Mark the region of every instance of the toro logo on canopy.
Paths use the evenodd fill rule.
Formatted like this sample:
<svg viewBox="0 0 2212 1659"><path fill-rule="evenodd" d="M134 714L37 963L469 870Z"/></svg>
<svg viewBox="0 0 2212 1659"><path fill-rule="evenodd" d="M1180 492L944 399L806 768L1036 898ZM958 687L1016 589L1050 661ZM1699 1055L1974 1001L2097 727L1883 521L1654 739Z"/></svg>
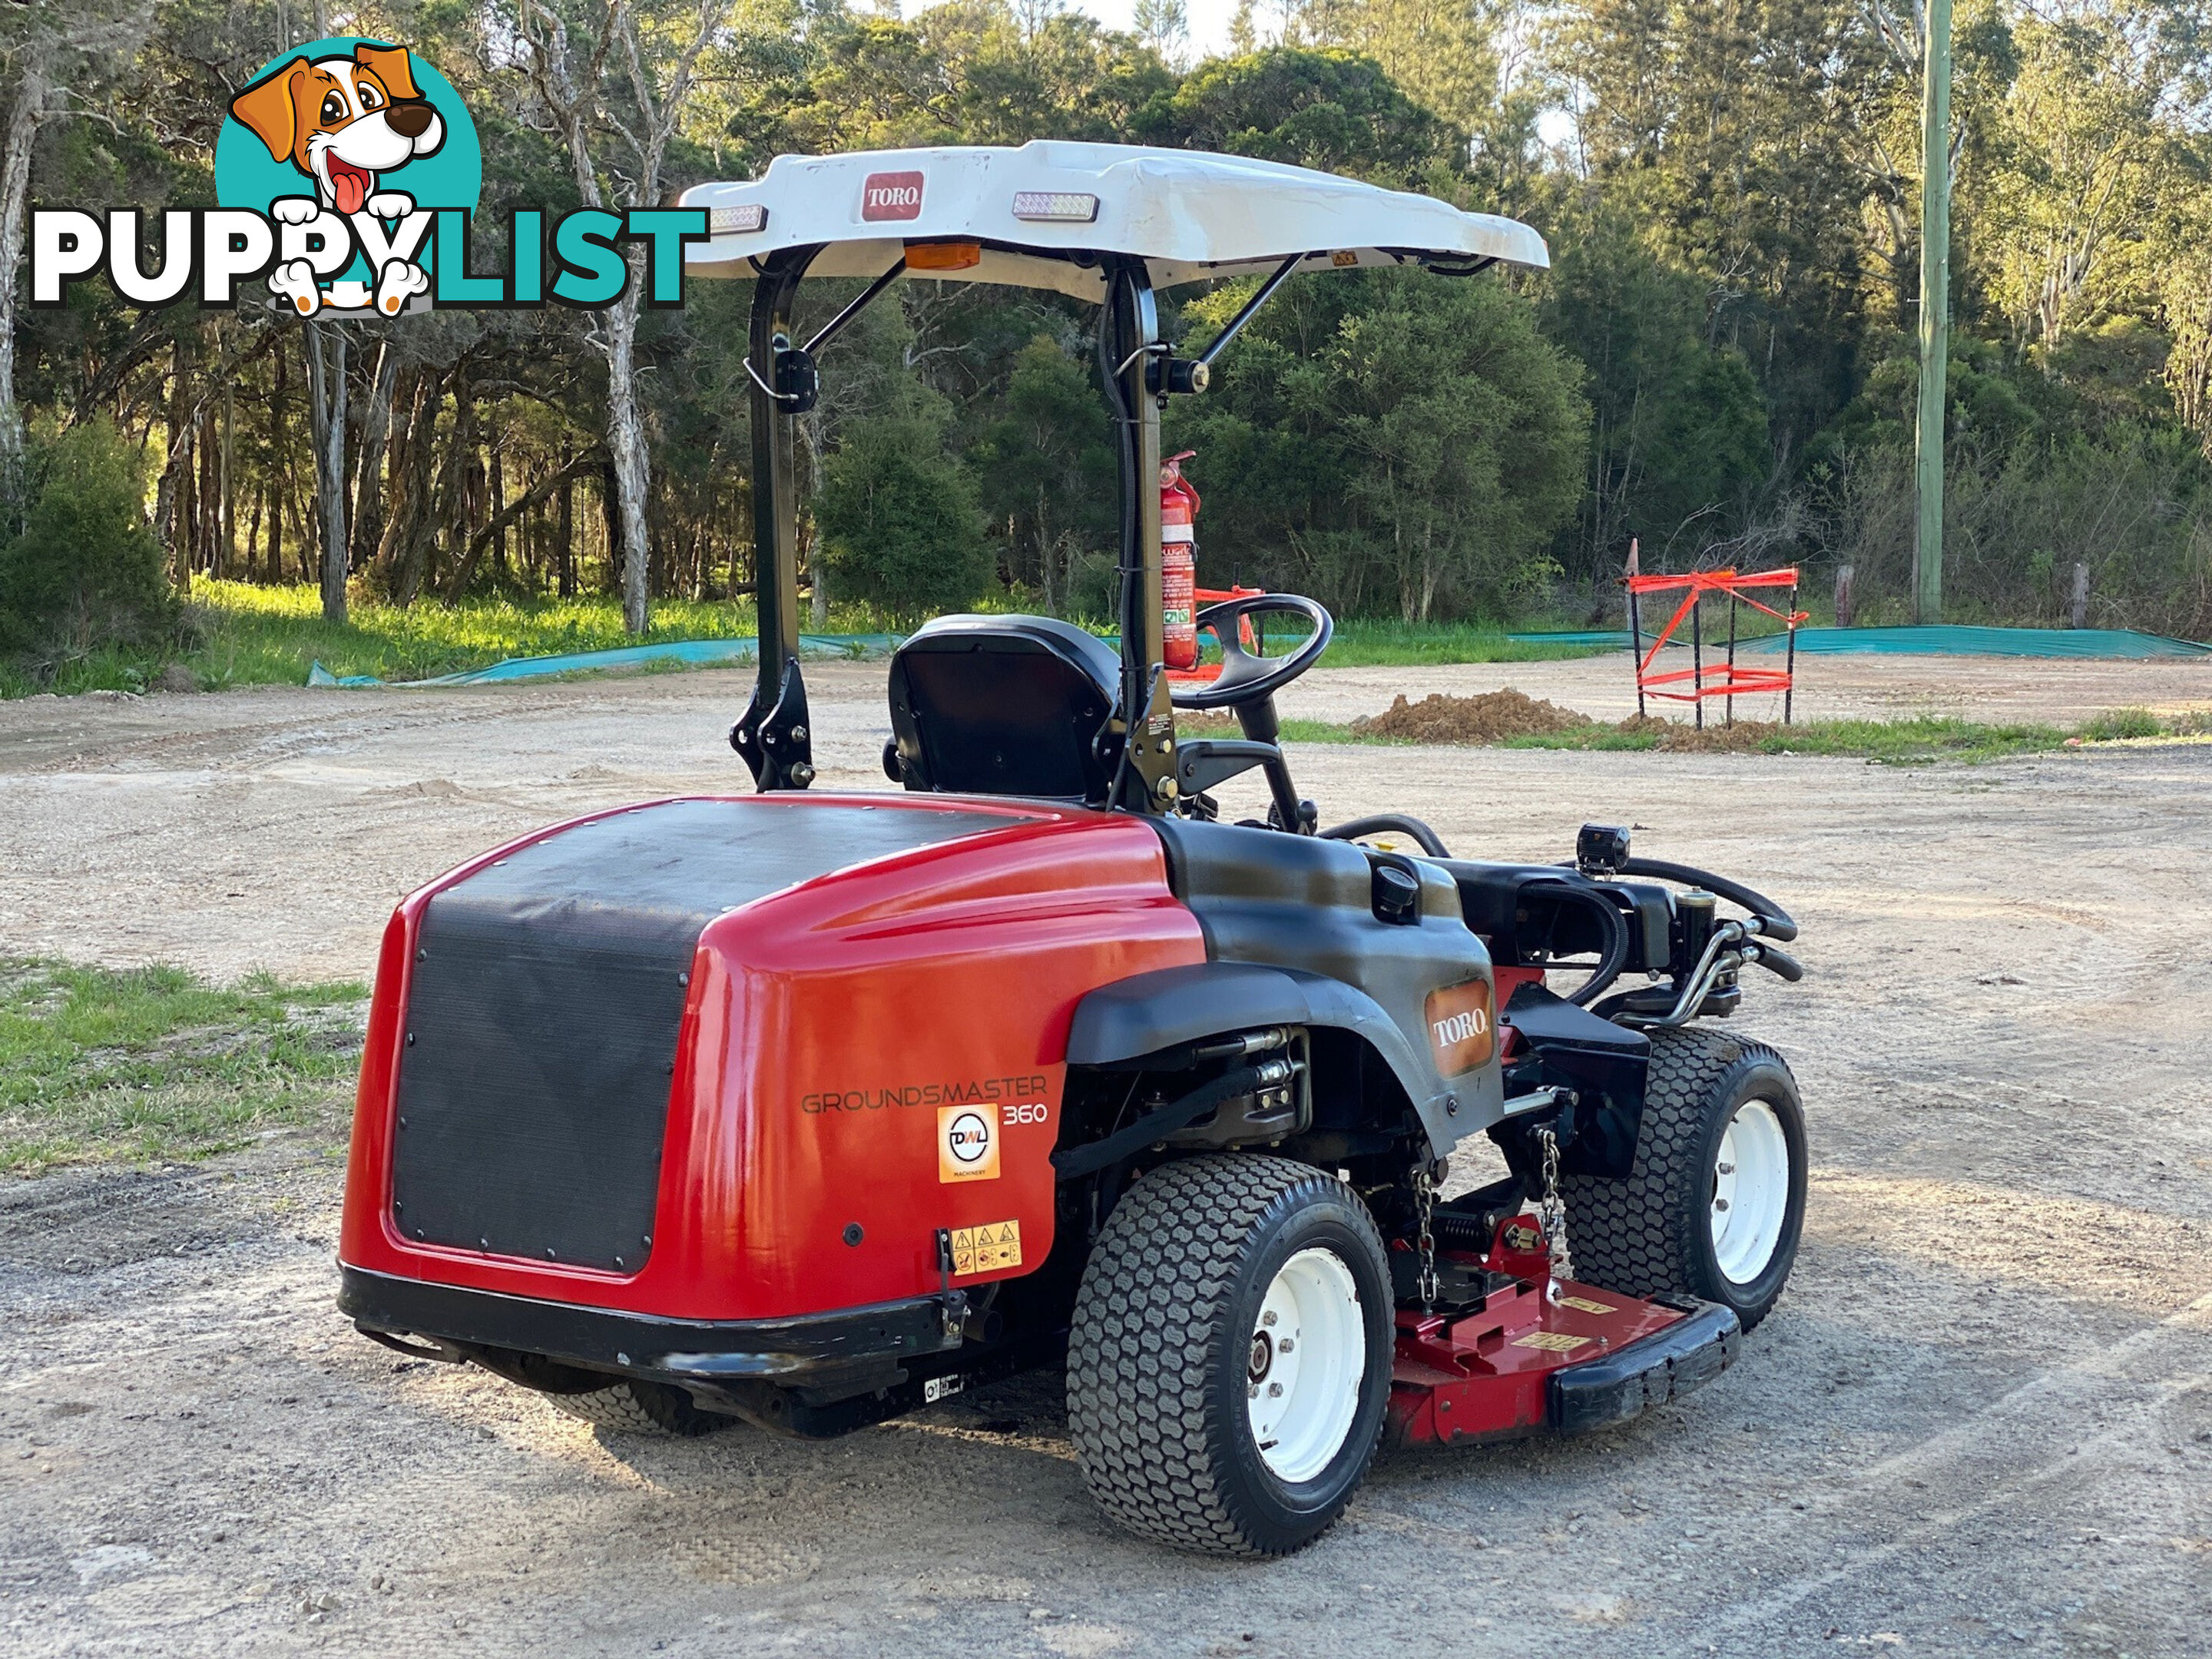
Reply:
<svg viewBox="0 0 2212 1659"><path fill-rule="evenodd" d="M864 180L860 217L864 222L911 221L920 217L926 176L920 170L870 173Z"/></svg>

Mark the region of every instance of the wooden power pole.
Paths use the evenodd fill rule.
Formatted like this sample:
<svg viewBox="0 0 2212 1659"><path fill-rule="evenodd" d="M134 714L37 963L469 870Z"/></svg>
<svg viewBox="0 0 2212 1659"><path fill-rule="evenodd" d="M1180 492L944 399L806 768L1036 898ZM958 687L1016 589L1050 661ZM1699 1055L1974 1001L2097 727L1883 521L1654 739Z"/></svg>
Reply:
<svg viewBox="0 0 2212 1659"><path fill-rule="evenodd" d="M1951 76L1952 0L1925 0L1923 54L1922 234L1919 332L1920 367L1917 428L1917 520L1915 549L1915 611L1917 622L1929 626L1941 622L1951 176L1949 100Z"/></svg>

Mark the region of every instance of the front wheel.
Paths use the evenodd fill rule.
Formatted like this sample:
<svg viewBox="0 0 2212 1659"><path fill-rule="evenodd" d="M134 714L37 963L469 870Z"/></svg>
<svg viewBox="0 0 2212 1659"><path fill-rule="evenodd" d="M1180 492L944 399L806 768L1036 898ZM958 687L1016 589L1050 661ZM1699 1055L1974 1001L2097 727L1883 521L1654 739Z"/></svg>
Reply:
<svg viewBox="0 0 2212 1659"><path fill-rule="evenodd" d="M1708 1030L1675 1029L1654 1031L1644 1111L1632 1172L1625 1180L1567 1175L1559 1182L1577 1279L1638 1297L1686 1294L1731 1307L1746 1331L1765 1317L1787 1284L1802 1232L1807 1191L1806 1136L1802 1107L1791 1073L1776 1050Z"/></svg>
<svg viewBox="0 0 2212 1659"><path fill-rule="evenodd" d="M1280 1555L1302 1547L1334 1522L1363 1479L1378 1445L1390 1388L1394 1311L1386 1258L1371 1217L1350 1188L1304 1165L1263 1155L1236 1154L1189 1158L1149 1173L1117 1205L1085 1267L1071 1331L1068 1370L1069 1429L1091 1491L1108 1516L1134 1532L1186 1549L1216 1554Z"/></svg>

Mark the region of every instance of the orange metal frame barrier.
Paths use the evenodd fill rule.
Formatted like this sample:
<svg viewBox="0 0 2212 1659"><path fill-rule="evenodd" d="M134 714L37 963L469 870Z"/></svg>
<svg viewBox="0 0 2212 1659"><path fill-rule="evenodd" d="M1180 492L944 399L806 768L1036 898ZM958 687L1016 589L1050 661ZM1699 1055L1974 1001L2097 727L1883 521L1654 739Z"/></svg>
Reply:
<svg viewBox="0 0 2212 1659"><path fill-rule="evenodd" d="M1784 698L1783 720L1786 725L1791 718L1796 631L1809 614L1796 608L1800 573L1795 567L1755 573L1740 573L1732 568L1674 574L1636 574L1626 578L1632 647L1636 658L1638 716L1645 714L1647 697L1688 702L1694 708L1697 726L1703 728L1705 700L1717 696L1726 700L1726 723L1733 725L1733 702L1735 696L1779 692ZM1738 609L1746 605L1784 622L1788 635L1785 666L1782 669L1738 667L1736 659ZM1700 601L1716 592L1729 599L1729 628L1724 665L1706 668ZM1666 623L1644 647L1639 603L1644 593L1676 592L1684 594ZM1651 672L1659 650L1670 641L1686 617L1691 623L1692 664L1690 669ZM1788 588L1784 610L1775 610L1744 590Z"/></svg>

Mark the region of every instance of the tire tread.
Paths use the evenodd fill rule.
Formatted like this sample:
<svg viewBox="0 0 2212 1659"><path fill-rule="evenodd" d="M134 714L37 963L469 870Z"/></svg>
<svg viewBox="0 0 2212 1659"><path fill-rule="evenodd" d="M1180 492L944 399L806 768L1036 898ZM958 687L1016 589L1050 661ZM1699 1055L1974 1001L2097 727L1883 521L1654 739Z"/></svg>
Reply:
<svg viewBox="0 0 2212 1659"><path fill-rule="evenodd" d="M1263 1154L1186 1159L1149 1173L1121 1199L1096 1244L1074 1312L1067 1367L1069 1428L1092 1495L1109 1518L1131 1531L1170 1546L1204 1553L1258 1556L1284 1553L1254 1536L1222 1478L1208 1425L1211 1340L1236 1290L1243 1243L1263 1214L1302 1185L1340 1186L1310 1166Z"/></svg>
<svg viewBox="0 0 2212 1659"><path fill-rule="evenodd" d="M1626 1179L1570 1175L1561 1176L1560 1193L1567 1214L1569 1243L1577 1279L1632 1296L1699 1295L1696 1246L1685 1218L1704 1214L1693 1189L1708 1176L1698 1156L1709 1100L1729 1072L1746 1060L1767 1060L1787 1066L1771 1047L1710 1030L1680 1029L1654 1032L1641 1128L1631 1171Z"/></svg>

